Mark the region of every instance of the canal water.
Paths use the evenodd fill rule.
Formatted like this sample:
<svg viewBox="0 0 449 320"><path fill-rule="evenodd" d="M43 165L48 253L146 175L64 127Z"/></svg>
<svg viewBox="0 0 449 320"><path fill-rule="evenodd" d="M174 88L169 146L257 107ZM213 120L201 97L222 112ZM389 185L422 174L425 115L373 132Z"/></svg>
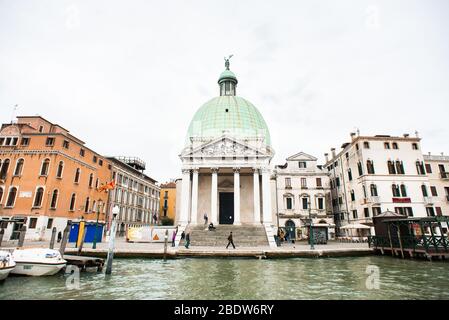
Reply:
<svg viewBox="0 0 449 320"><path fill-rule="evenodd" d="M172 260L132 259L114 259L113 275L108 277L101 273L80 273L79 289L69 289L65 283L74 283L63 273L48 277L8 277L0 286L0 299L221 299L389 299L449 299L449 263L406 260L377 256L362 257L327 258L317 259L305 258L270 260L244 259L199 259L192 258Z"/></svg>

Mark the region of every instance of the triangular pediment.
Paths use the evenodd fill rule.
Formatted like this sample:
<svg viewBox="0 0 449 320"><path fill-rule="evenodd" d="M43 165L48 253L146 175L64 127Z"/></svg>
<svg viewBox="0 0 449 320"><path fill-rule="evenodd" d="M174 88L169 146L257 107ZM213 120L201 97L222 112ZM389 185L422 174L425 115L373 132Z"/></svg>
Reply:
<svg viewBox="0 0 449 320"><path fill-rule="evenodd" d="M287 158L286 160L289 161L298 161L302 160L307 161L317 161L317 158L302 151L298 153Z"/></svg>
<svg viewBox="0 0 449 320"><path fill-rule="evenodd" d="M218 188L232 188L234 185L233 181L229 180L230 179L226 179L222 181L223 182L218 183Z"/></svg>
<svg viewBox="0 0 449 320"><path fill-rule="evenodd" d="M204 143L192 149L186 148L183 151L181 155L183 157L198 157L235 156L239 157L244 156L270 156L270 150L265 145L261 145L259 148L253 144L249 142L242 141L228 136L224 136Z"/></svg>

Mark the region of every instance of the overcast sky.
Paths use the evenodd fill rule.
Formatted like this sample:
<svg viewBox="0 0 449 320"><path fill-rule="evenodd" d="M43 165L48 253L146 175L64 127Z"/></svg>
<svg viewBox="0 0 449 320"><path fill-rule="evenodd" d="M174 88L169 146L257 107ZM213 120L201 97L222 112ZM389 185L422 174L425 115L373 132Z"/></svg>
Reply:
<svg viewBox="0 0 449 320"><path fill-rule="evenodd" d="M218 94L217 78L224 67L224 55L234 54L230 68L239 77L238 93L258 107L269 127L275 152L274 164L282 164L288 156L303 150L324 161L323 153L349 140L349 133L358 128L362 135L420 133L424 152L449 154L449 0L395 1L333 1L210 1L42 1L0 0L0 119L2 123L11 121L14 105L19 104L17 115L40 115L66 128L100 154L138 156L147 162L147 173L161 182L180 176L180 154L190 120L201 105Z"/></svg>

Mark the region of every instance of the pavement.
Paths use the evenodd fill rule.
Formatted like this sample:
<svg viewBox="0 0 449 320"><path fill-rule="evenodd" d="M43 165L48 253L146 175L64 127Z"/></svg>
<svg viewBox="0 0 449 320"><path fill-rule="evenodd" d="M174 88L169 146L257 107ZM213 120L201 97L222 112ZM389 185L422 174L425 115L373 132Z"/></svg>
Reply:
<svg viewBox="0 0 449 320"><path fill-rule="evenodd" d="M188 250L182 246L176 247L171 247L171 243L168 243L166 257L170 258L183 257L245 257L268 258L303 257L318 257L347 256L366 255L373 254L373 250L369 247L367 243L343 243L335 241L330 241L325 245L315 245L315 249L311 250L309 244L303 240L294 244L290 243L283 243L280 247L272 248L268 246L254 247L240 247L236 243L236 249L221 247L204 247L190 246ZM164 243L134 243L128 242L123 238L117 238L115 244L114 257L139 257L162 258L164 255ZM96 249L92 249L92 243L87 243L83 245L82 255L103 257L107 256L108 242L97 243ZM49 248L49 242L30 242L25 241L24 248L38 247L45 248ZM13 249L17 247L17 241L4 241L0 249ZM78 251L74 243L67 243L65 254L72 254ZM55 243L55 249L59 249L60 243Z"/></svg>

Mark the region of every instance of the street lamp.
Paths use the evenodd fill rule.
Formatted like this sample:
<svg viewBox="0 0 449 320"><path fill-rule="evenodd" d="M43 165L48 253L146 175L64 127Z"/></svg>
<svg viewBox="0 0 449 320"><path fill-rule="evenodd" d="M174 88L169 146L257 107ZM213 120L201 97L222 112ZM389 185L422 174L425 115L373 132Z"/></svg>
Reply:
<svg viewBox="0 0 449 320"><path fill-rule="evenodd" d="M97 211L96 221L95 230L93 244L92 248L95 249L96 249L97 237L97 232L99 217L101 208L102 208L103 203L102 199L100 199L98 200Z"/></svg>
<svg viewBox="0 0 449 320"><path fill-rule="evenodd" d="M309 213L310 227L309 233L310 249L313 250L314 250L314 244L313 229L313 225L311 213L311 203L309 199L308 204Z"/></svg>

